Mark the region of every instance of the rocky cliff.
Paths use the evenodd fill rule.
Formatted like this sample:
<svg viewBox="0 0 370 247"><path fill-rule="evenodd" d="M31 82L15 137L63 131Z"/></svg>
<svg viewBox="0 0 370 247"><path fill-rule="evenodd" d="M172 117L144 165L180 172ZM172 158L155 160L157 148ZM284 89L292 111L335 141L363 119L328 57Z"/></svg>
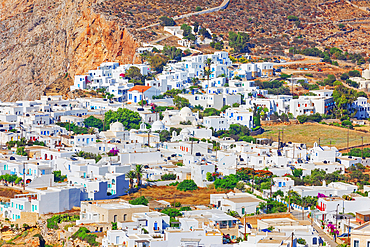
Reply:
<svg viewBox="0 0 370 247"><path fill-rule="evenodd" d="M43 93L46 88L53 88L53 82L61 78L69 78L87 71L98 66L102 61L115 61L123 63L132 63L138 43L125 28L126 24L118 18L113 18L96 10L96 5L101 3L97 0L2 0L0 4L0 101L8 101L37 99ZM58 85L60 92L66 92L73 80L66 80L66 84Z"/></svg>

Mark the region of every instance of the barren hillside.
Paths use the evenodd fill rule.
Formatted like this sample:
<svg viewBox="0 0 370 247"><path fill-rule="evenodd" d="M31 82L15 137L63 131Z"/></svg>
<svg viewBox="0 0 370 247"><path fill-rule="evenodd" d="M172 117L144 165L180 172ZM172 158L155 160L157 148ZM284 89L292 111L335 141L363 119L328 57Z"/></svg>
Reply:
<svg viewBox="0 0 370 247"><path fill-rule="evenodd" d="M0 100L36 99L42 93L44 89L60 76L64 77L67 73L73 77L75 73L83 73L105 61L118 61L124 63L132 62L135 51L138 44L125 28L124 23L110 20L108 16L97 13L92 7L97 2L93 0L3 0L0 12Z"/></svg>

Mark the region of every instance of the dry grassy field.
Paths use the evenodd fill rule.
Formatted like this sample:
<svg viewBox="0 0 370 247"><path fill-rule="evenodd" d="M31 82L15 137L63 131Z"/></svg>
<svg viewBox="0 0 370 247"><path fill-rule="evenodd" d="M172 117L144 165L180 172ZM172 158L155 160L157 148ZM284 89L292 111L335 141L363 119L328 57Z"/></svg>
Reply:
<svg viewBox="0 0 370 247"><path fill-rule="evenodd" d="M271 138L275 141L278 141L279 130L284 132L280 134L284 142L291 142L306 143L308 147L312 147L315 142L319 142L319 137L321 145L330 145L330 144L339 148L343 148L347 147L347 138L348 130L343 128L319 124L309 123L305 124L291 125L267 126L264 126L265 132L256 137ZM370 133L364 133L350 129L349 134L349 146L361 145L361 137L363 137L365 143L370 143Z"/></svg>
<svg viewBox="0 0 370 247"><path fill-rule="evenodd" d="M189 191L185 192L177 190L175 186L154 186L150 187L142 189L141 188L139 192L121 197L123 199L127 200L131 200L138 197L143 196L150 200L164 200L173 203L174 199L179 202L183 205L208 205L210 202L210 194L219 194L228 192L229 191L221 190L204 188L200 188L195 191Z"/></svg>

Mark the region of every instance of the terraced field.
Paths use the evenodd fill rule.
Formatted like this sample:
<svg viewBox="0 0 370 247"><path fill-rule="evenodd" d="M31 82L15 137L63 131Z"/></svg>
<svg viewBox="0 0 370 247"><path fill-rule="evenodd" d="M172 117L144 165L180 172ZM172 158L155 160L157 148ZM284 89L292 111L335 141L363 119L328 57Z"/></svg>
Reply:
<svg viewBox="0 0 370 247"><path fill-rule="evenodd" d="M319 124L303 124L283 126L268 126L264 127L265 133L257 137L271 138L275 141L278 141L279 130L282 131L281 136L284 142L289 142L306 143L307 147L312 147L315 142L319 142L320 137L320 144L329 146L330 144L338 148L343 148L347 147L347 138L348 130L343 128ZM353 130L349 130L349 146L361 145L361 137L363 137L365 143L370 143L370 134L357 131Z"/></svg>

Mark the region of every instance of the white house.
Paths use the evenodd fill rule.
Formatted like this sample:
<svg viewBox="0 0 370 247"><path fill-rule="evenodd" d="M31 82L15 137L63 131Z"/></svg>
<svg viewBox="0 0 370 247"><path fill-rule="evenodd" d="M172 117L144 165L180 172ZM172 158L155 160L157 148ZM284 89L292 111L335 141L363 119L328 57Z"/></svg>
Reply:
<svg viewBox="0 0 370 247"><path fill-rule="evenodd" d="M152 99L153 96L156 96L160 94L160 91L157 89L153 87L149 86L134 86L134 87L128 90L128 102L133 103L139 103L144 97L144 100L147 100Z"/></svg>

